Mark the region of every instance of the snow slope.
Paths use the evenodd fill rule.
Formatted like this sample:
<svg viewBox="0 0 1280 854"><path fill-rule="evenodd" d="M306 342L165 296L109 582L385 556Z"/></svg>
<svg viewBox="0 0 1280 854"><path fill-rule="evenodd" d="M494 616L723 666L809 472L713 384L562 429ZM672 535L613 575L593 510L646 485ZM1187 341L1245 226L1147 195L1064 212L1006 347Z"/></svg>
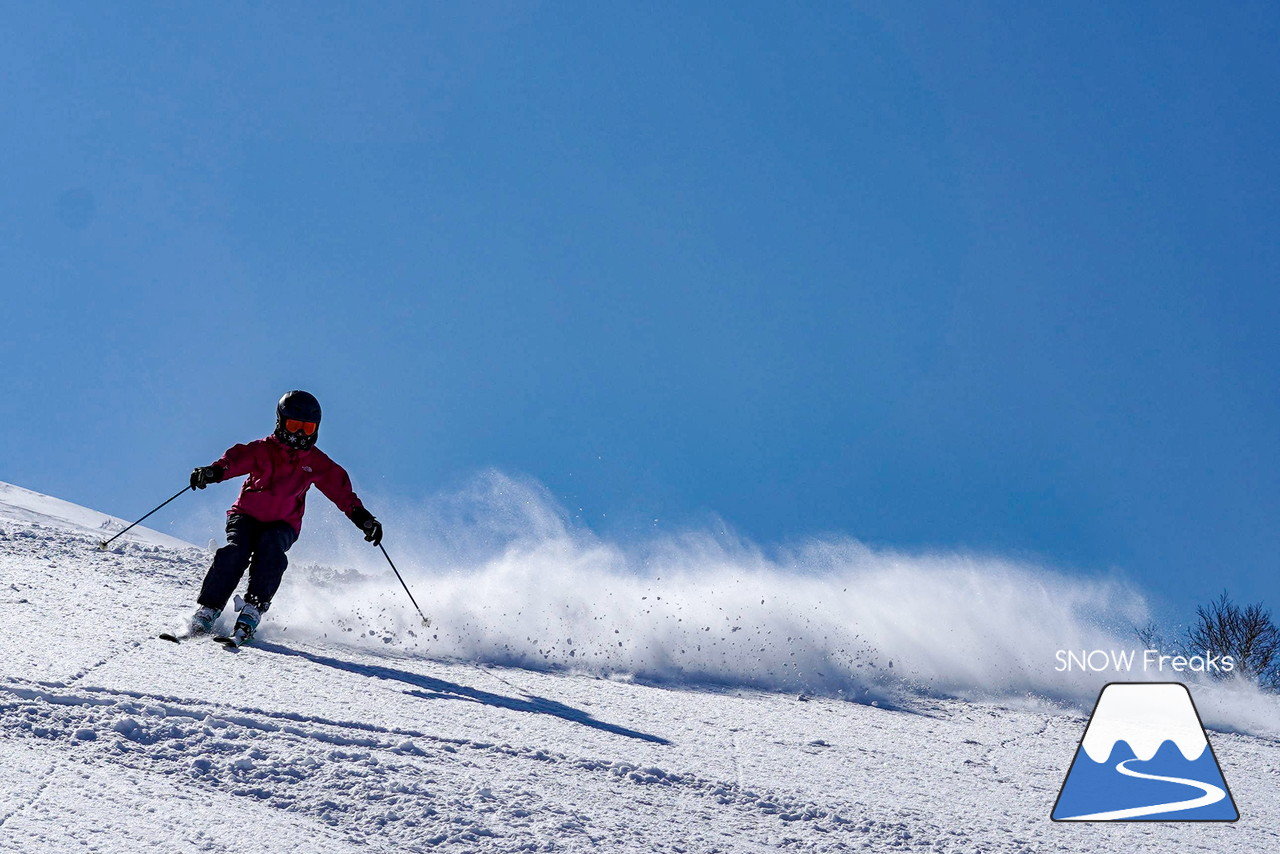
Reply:
<svg viewBox="0 0 1280 854"><path fill-rule="evenodd" d="M97 537L97 543L127 529L129 522L58 499L0 481L0 521L24 522L87 533ZM122 535L121 540L180 549L191 545L173 537L138 525Z"/></svg>
<svg viewBox="0 0 1280 854"><path fill-rule="evenodd" d="M352 572L348 566L294 566L290 583L299 607L273 609L259 645L233 654L208 642L166 643L150 636L185 613L209 559L205 550L132 540L104 553L93 548L100 536L79 509L42 501L39 520L30 517L31 493L0 511L0 596L7 653L0 668L0 852L292 850L301 852L414 851L1009 851L1260 851L1280 848L1280 743L1268 733L1210 732L1242 817L1236 824L1062 825L1048 817L1084 729L1086 709L1007 693L1001 702L966 701L884 680L877 705L843 699L836 693L762 690L748 672L708 681L711 664L683 682L674 669L630 679L624 659L607 667L501 666L493 655L468 655L451 608L436 609L432 635L407 636L412 621L339 613L332 604L353 588L366 608L396 609L399 598L394 577ZM543 623L511 614L503 632L535 634ZM579 602L582 590L550 590L546 600ZM402 566L426 591L431 603L439 591ZM386 599L368 598L381 583Z"/></svg>

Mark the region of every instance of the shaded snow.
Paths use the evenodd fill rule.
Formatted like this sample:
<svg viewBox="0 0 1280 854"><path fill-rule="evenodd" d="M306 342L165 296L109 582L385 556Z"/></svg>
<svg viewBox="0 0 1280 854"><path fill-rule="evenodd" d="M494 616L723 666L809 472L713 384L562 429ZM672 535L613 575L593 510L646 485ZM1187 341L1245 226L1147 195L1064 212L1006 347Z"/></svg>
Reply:
<svg viewBox="0 0 1280 854"><path fill-rule="evenodd" d="M1280 747L1271 737L1210 733L1243 818L1234 825L1067 826L1050 823L1049 814L1084 728L1083 709L946 699L923 691L895 694L896 708L742 686L712 688L550 668L517 668L433 648L426 637L400 644L389 615L374 633L348 615L273 609L260 646L232 654L206 641L172 645L150 635L187 612L209 556L199 550L130 542L103 554L90 531L7 516L0 524L0 597L10 646L0 670L0 852L263 849L315 852L400 851L995 851L1269 850L1275 847L1280 808L1275 789ZM346 570L295 567L294 599L352 588ZM387 613L395 608L393 577L360 577L358 586L388 585Z"/></svg>

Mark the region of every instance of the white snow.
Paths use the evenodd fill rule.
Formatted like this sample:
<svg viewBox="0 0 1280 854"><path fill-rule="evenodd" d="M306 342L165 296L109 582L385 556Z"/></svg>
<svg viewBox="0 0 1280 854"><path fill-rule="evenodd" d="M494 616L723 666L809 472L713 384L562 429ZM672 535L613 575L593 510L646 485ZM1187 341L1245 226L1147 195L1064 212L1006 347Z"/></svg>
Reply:
<svg viewBox="0 0 1280 854"><path fill-rule="evenodd" d="M1208 746L1204 733L1187 689L1180 683L1162 684L1112 684L1103 691L1082 742L1083 748L1093 761L1100 763L1109 759L1113 748L1120 741L1126 742L1139 760L1146 761L1155 756L1165 740L1173 741L1185 758L1191 761L1197 760Z"/></svg>
<svg viewBox="0 0 1280 854"><path fill-rule="evenodd" d="M0 670L0 852L293 850L298 852L645 851L693 852L842 851L1010 852L1171 850L1260 852L1276 846L1280 716L1274 699L1245 691L1215 693L1220 726L1209 734L1242 817L1236 824L1062 825L1048 819L1093 703L1075 684L1047 700L1053 661L1025 661L1004 609L1024 607L1031 578L1013 571L987 585L977 564L942 592L896 590L885 566L794 576L787 595L787 567L761 561L753 575L724 560L701 576L682 551L679 579L655 569L636 579L608 546L602 570L574 544L555 573L549 553L526 543L467 566L428 570L409 548L398 563L437 625L424 636L394 577L374 564L300 553L255 647L231 653L209 642L166 643L152 636L187 615L210 555L191 546L122 538L108 553L95 549L101 533L84 510L6 490L0 506L0 590L6 651ZM893 610L875 608L874 595L933 608L930 618L903 613L910 640L895 650L893 674L878 641L892 636ZM863 629L876 638L872 654L821 678L814 662ZM1093 631L1055 611L1055 595L1079 591L1049 577L1035 619L1070 633ZM742 585L775 593L782 617L749 608L756 594L729 596ZM901 567L908 579L945 584L953 573L940 565L931 576L917 564ZM763 617L773 634L735 649L730 642ZM936 598L943 595L987 606L967 619ZM846 581L858 585L859 603L826 607ZM727 601L745 622L707 630ZM638 653L605 657L601 639L610 636ZM675 598L647 615L636 596ZM597 637L562 635L601 622ZM718 639L698 655L697 633ZM1014 657L1002 668L993 650L1003 648ZM802 666L779 670L795 650ZM929 618L945 635L931 643ZM964 649L982 659L965 669Z"/></svg>
<svg viewBox="0 0 1280 854"><path fill-rule="evenodd" d="M129 522L58 499L0 481L0 521L26 522L89 533L104 541L129 527ZM117 542L124 540L181 549L191 545L169 535L158 532L139 525L124 533Z"/></svg>

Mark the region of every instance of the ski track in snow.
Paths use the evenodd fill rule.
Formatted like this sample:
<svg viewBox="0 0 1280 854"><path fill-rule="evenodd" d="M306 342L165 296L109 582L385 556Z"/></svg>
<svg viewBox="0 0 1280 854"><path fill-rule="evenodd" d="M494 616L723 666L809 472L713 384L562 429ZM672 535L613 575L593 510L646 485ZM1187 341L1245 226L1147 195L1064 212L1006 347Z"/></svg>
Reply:
<svg viewBox="0 0 1280 854"><path fill-rule="evenodd" d="M157 617L184 615L209 558L203 551L132 542L98 553L90 534L11 519L0 524L6 635L12 642L0 673L0 852L292 849L302 852L627 851L718 852L808 851L1009 852L1173 850L1214 852L1280 850L1280 744L1236 733L1212 736L1243 817L1236 825L1061 825L1048 817L1084 727L1082 716L921 697L892 710L832 699L748 690L657 687L584 675L530 671L356 647L272 627L259 645L232 654L204 640L172 644L156 639Z"/></svg>

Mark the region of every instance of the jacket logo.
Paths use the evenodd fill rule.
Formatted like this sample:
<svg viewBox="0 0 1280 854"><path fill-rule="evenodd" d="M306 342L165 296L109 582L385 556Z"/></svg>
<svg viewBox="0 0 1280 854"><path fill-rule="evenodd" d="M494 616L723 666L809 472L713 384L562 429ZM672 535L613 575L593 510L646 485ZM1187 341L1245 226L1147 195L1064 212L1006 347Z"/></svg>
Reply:
<svg viewBox="0 0 1280 854"><path fill-rule="evenodd" d="M302 469L304 472L311 473L313 472L312 468L309 466L303 466Z"/></svg>

